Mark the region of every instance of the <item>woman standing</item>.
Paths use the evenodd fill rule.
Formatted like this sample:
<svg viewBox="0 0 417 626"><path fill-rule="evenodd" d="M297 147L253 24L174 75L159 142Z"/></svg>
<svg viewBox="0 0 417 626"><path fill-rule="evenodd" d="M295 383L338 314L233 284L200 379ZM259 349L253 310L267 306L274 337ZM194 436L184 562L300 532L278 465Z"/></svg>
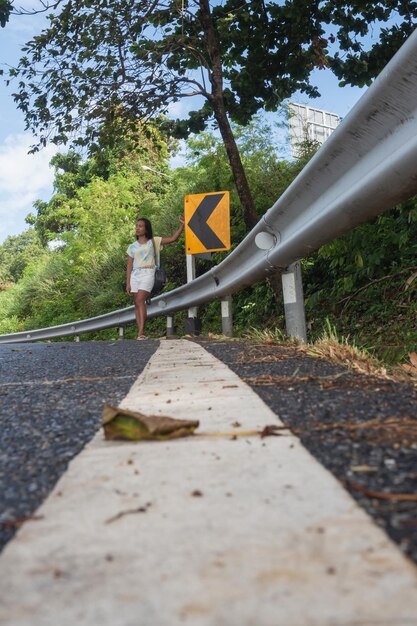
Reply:
<svg viewBox="0 0 417 626"><path fill-rule="evenodd" d="M139 218L136 224L136 237L137 241L128 246L127 252L128 256L126 280L126 292L134 295L135 307L135 312L138 329L138 334L137 339L141 340L145 339L144 330L147 317L146 300L148 299L153 287L156 263L156 258L159 258L161 246L176 242L184 229L184 218L179 215L180 228L170 237L153 237L152 226L150 221L145 218Z"/></svg>

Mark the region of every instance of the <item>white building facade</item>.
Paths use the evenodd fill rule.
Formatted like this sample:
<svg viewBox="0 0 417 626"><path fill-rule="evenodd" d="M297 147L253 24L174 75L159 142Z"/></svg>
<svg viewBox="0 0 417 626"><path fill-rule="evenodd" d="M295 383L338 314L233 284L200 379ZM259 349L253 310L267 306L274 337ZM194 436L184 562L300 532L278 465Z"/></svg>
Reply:
<svg viewBox="0 0 417 626"><path fill-rule="evenodd" d="M342 120L337 114L307 106L295 103L289 103L289 127L291 147L291 154L293 158L298 158L301 154L301 145L306 141L315 141L322 145Z"/></svg>

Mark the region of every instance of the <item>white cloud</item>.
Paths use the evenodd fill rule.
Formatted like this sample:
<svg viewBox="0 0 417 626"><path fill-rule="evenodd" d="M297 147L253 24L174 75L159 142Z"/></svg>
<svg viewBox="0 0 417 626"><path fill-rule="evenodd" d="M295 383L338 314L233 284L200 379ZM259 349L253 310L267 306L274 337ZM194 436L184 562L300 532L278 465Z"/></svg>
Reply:
<svg viewBox="0 0 417 626"><path fill-rule="evenodd" d="M184 98L177 101L170 103L167 108L167 113L169 117L174 118L181 118L186 117L190 109L191 111L189 101L185 102Z"/></svg>
<svg viewBox="0 0 417 626"><path fill-rule="evenodd" d="M188 113L192 110L199 110L204 103L204 98L201 96L196 96L194 97L184 97L175 102L170 103L167 108L167 113L169 117L182 119L188 117Z"/></svg>
<svg viewBox="0 0 417 626"><path fill-rule="evenodd" d="M23 9L27 11L30 10L38 10L43 8L41 4L40 0L19 0L18 4L16 5L18 10L19 9Z"/></svg>
<svg viewBox="0 0 417 626"><path fill-rule="evenodd" d="M47 15L44 11L40 12L35 12L43 9L40 2L31 0L27 1L23 0L18 3L15 7L16 11L22 11L22 14L16 14L12 13L8 22L5 28L5 37L11 42L22 44L39 32L48 25ZM53 12L51 9L48 14Z"/></svg>
<svg viewBox="0 0 417 626"><path fill-rule="evenodd" d="M33 140L31 136L22 134L8 135L0 147L0 244L7 236L19 234L29 226L25 222L25 218L32 210L33 202L39 198L47 199L51 196L53 189L54 172L49 165L50 160L57 151L55 146L50 145L36 154L27 154Z"/></svg>
<svg viewBox="0 0 417 626"><path fill-rule="evenodd" d="M178 148L175 154L171 156L169 161L170 169L173 169L186 166L186 144L185 140L180 140L179 143Z"/></svg>

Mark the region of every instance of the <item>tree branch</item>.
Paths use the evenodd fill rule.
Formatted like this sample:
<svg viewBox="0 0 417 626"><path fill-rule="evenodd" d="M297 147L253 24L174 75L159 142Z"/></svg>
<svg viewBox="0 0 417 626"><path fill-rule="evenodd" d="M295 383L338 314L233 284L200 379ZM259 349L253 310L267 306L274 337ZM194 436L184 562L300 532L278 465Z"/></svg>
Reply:
<svg viewBox="0 0 417 626"><path fill-rule="evenodd" d="M389 279L407 272L417 270L417 266L411 266L392 274L386 275L382 277L373 280L368 283L357 290L352 294L338 301L336 304L340 304L345 302L344 307L343 305L342 312L352 299L353 299L360 293L368 288L373 285Z"/></svg>
<svg viewBox="0 0 417 626"><path fill-rule="evenodd" d="M21 6L20 9L14 9L10 14L17 15L34 15L38 14L43 13L52 9L54 10L61 4L63 0L57 0L51 3L43 0L39 0L40 4L44 7L41 9L25 9Z"/></svg>

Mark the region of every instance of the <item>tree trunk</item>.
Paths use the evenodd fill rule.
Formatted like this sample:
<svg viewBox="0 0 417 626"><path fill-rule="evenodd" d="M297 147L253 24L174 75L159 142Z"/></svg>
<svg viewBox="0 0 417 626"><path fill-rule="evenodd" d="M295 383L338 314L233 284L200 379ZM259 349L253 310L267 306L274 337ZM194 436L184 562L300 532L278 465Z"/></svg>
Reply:
<svg viewBox="0 0 417 626"><path fill-rule="evenodd" d="M201 21L205 35L206 43L211 65L210 81L212 89L209 98L226 149L234 180L242 207L244 220L248 232L256 225L259 220L240 155L228 118L223 97L223 83L221 55L217 36L211 16L209 2L208 0L200 0ZM268 279L278 306L282 305L281 271L270 274Z"/></svg>
<svg viewBox="0 0 417 626"><path fill-rule="evenodd" d="M200 0L201 22L204 32L211 65L210 79L211 83L211 92L209 99L225 146L236 187L243 210L244 221L247 229L251 230L259 220L240 155L230 124L226 111L223 96L223 83L221 55L217 36L212 19L208 0Z"/></svg>
<svg viewBox="0 0 417 626"><path fill-rule="evenodd" d="M258 223L259 217L256 211L252 195L249 186L236 142L226 113L223 101L219 102L213 102L213 109L226 150L231 167L235 184L243 210L243 214L246 227L249 231Z"/></svg>

